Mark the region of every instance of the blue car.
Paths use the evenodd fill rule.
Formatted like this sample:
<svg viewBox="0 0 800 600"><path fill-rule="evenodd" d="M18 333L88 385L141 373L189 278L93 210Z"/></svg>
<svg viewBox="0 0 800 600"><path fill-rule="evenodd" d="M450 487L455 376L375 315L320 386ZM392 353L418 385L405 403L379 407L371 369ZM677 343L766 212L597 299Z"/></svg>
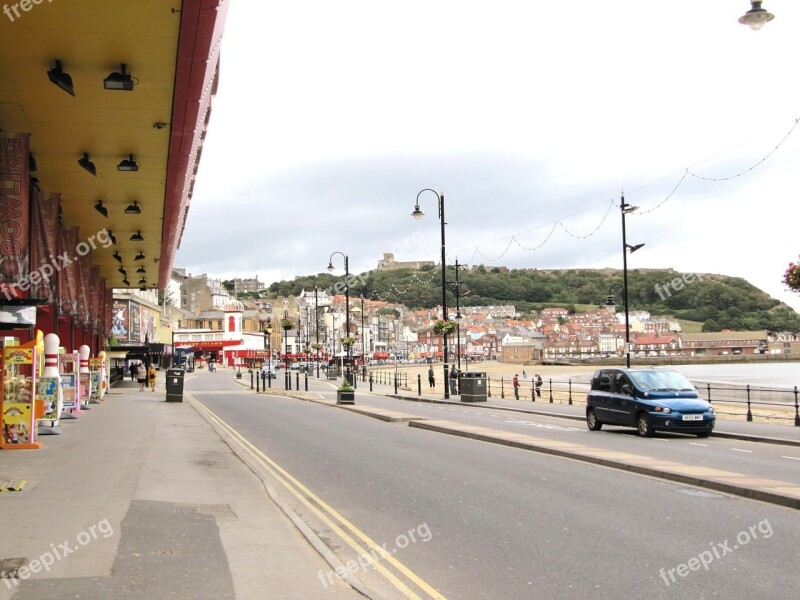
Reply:
<svg viewBox="0 0 800 600"><path fill-rule="evenodd" d="M705 438L713 431L716 416L710 403L700 398L694 385L679 372L669 369L639 368L629 369L617 368L595 370L592 379L591 388L587 398L586 418L588 428L593 431L600 430L604 424L636 427L638 434L648 438L658 430L692 434Z"/></svg>

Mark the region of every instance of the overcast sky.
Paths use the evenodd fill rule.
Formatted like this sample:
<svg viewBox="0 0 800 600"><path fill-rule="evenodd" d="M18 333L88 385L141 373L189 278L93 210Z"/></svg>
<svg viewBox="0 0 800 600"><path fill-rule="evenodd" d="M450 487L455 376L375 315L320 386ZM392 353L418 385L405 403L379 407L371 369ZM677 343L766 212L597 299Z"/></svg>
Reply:
<svg viewBox="0 0 800 600"><path fill-rule="evenodd" d="M800 81L797 72L800 1L764 0L775 19L756 33L736 21L751 6L747 0L615 0L505 1L275 1L232 0L223 40L220 80L191 207L176 266L222 278L257 276L266 283L325 271L332 251L347 253L353 273L373 269L384 252L394 252L397 260L439 260L440 235L435 194L426 191L420 197L423 220L410 218L417 193L426 188L445 191L447 262L528 268L622 268L619 196L641 209L627 218L628 243L647 245L628 258L629 269L672 267L683 273L710 272L741 277L800 310L800 296L785 291L780 279L790 260L798 259L800 167Z"/></svg>

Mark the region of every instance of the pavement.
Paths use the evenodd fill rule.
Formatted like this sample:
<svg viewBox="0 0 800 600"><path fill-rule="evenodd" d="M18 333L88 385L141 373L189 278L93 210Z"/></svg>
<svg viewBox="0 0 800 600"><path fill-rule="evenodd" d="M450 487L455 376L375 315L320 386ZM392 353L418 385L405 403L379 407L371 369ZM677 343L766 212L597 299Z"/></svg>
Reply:
<svg viewBox="0 0 800 600"><path fill-rule="evenodd" d="M318 574L337 567L336 558L320 544L272 490L268 479L232 448L225 436L190 400L166 403L163 378L154 392L139 392L136 382L126 381L115 385L100 404L94 404L76 420L61 422L62 435L42 436L43 447L38 450L0 451L0 573L16 571L16 578L0 578L0 600L52 600L64 598L143 598L260 600L264 598L379 598L372 590L333 578L333 585L321 586ZM395 397L393 386L373 384L373 394L405 399L393 411L358 405L358 395L369 393L369 383L359 382L355 406L335 405L335 383L309 377L311 392L292 392L301 397L387 421L573 458L652 475L637 456L607 456L534 438L428 419L414 413L414 402L445 402L440 396L418 395L412 390L399 390ZM744 496L800 508L800 487L786 482L773 482L773 492L755 487L732 472L692 474L676 466L670 478L708 487L715 478ZM719 420L716 434L772 443L800 445L800 428ZM471 406L583 420L583 407L495 398ZM271 392L284 395L280 376ZM661 464L659 477L671 469L669 464ZM220 375L234 376L232 370L220 369ZM249 377L235 381L249 388ZM447 402L464 405L457 397Z"/></svg>
<svg viewBox="0 0 800 600"><path fill-rule="evenodd" d="M265 483L238 458L188 401L166 403L163 377L154 392L139 392L136 382L125 381L112 388L101 404L94 404L76 420L60 421L62 435L41 436L43 447L38 450L0 451L0 478L4 489L22 489L0 493L0 572L27 564L14 578L0 578L0 600L52 600L66 598L155 598L217 600L228 598L240 600L331 598L352 599L365 597L334 576L332 585L322 586L317 574L332 568L273 499Z"/></svg>

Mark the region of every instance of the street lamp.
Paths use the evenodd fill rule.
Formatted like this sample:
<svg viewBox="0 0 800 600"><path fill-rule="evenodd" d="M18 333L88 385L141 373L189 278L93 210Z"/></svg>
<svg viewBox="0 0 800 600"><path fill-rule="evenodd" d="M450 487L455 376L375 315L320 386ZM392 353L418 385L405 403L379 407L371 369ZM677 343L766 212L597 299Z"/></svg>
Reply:
<svg viewBox="0 0 800 600"><path fill-rule="evenodd" d="M270 388L271 386L272 369L271 362L271 335L273 330L272 325L271 318L267 317L266 327L263 328L264 336L264 348L266 349L268 356L268 364L267 377Z"/></svg>
<svg viewBox="0 0 800 600"><path fill-rule="evenodd" d="M420 209L419 202L419 198L422 193L427 191L437 194L440 224L441 244L441 271L442 303L443 321L448 321L448 317L446 301L446 267L445 244L445 227L446 223L445 218L444 199L443 192L437 192L429 187L419 192L416 199L415 209L412 213L412 217L417 220L421 219L424 214ZM448 371L448 350L447 333L443 334L444 378L444 398L449 400Z"/></svg>
<svg viewBox="0 0 800 600"><path fill-rule="evenodd" d="M336 251L331 254L329 260L329 264L327 268L330 273L335 269L332 263L332 259L334 255L338 254L342 256L344 260L345 272L345 284L346 328L346 336L350 337L349 302L349 257L341 252ZM350 378L350 369L351 351L352 345L347 343L347 353L348 363L346 367L346 381L351 385L353 383Z"/></svg>
<svg viewBox="0 0 800 600"><path fill-rule="evenodd" d="M620 206L622 222L622 238L623 260L623 298L625 310L626 343L625 347L626 357L626 367L630 369L630 341L629 318L628 280L627 273L627 256L628 252L632 253L643 247L645 243L634 245L628 244L626 238L626 214L634 212L639 207L626 204L624 194L621 194L621 201Z"/></svg>
<svg viewBox="0 0 800 600"><path fill-rule="evenodd" d="M751 0L751 9L738 19L739 23L749 26L753 30L760 30L765 24L773 19L774 15L761 7L762 1L756 0Z"/></svg>

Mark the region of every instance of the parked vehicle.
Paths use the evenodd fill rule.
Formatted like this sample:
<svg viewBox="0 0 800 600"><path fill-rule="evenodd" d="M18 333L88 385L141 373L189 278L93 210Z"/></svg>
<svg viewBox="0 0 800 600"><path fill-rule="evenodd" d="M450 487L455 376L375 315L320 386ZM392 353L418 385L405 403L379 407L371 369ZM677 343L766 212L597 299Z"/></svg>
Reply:
<svg viewBox="0 0 800 600"><path fill-rule="evenodd" d="M649 368L633 369L609 368L595 371L592 378L591 388L587 398L586 418L589 429L595 431L600 430L604 424L636 427L639 435L650 438L657 430L694 434L700 437L706 437L713 431L716 416L710 403L700 398L694 385L680 373L671 369L657 369Z"/></svg>
<svg viewBox="0 0 800 600"><path fill-rule="evenodd" d="M261 370L265 377L269 379L275 379L276 377L276 371L274 367L269 367L268 365L264 365Z"/></svg>

